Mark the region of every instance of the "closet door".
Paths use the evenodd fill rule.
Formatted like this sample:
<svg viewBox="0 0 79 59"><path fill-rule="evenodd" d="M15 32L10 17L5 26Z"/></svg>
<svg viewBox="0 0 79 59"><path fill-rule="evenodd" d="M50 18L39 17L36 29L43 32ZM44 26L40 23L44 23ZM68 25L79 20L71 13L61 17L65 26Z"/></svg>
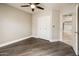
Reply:
<svg viewBox="0 0 79 59"><path fill-rule="evenodd" d="M40 16L42 17L39 16L37 22L39 23L37 23L38 25L37 29L38 33L37 34L39 38L48 39L49 39L49 36L50 32L49 34L50 30L50 16Z"/></svg>

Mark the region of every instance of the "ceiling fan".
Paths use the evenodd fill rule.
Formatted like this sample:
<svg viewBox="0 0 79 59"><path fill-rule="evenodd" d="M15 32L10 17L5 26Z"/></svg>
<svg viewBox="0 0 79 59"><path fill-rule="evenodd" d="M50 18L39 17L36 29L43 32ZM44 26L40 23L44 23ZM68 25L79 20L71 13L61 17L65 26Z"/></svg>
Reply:
<svg viewBox="0 0 79 59"><path fill-rule="evenodd" d="M31 7L33 12L35 9L36 8L43 10L44 10L44 8L37 5L41 4L39 3L29 3L26 5L21 5L21 7Z"/></svg>

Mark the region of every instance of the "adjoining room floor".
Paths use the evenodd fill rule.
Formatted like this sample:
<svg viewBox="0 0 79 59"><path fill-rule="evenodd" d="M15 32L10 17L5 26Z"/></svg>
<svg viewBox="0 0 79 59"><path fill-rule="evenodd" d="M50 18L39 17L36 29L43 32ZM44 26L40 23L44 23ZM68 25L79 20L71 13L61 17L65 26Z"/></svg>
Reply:
<svg viewBox="0 0 79 59"><path fill-rule="evenodd" d="M25 40L24 40L10 45L0 48L0 56L75 56L75 53L71 46L68 45L62 42L56 41L58 42L50 42L46 40L37 38L30 38Z"/></svg>

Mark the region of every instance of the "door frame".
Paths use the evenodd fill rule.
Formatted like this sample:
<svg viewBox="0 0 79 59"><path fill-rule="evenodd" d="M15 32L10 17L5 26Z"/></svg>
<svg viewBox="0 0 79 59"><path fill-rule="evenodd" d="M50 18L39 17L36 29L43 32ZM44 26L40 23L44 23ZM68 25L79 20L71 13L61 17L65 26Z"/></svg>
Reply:
<svg viewBox="0 0 79 59"><path fill-rule="evenodd" d="M79 5L77 3L76 6L76 31L74 32L76 36L76 45L74 46L76 46L75 50L77 50L75 52L78 57L78 38L79 40L78 35L78 22L79 24L78 19L78 9Z"/></svg>
<svg viewBox="0 0 79 59"><path fill-rule="evenodd" d="M73 43L73 48L77 56L78 54L78 32L77 34L78 30L78 9L79 5L77 4L74 5L75 11L75 25L76 29L77 30L73 31L73 39L75 40L75 44L73 40L74 45ZM63 29L63 16L62 18L63 14L60 14L60 41L63 41L63 31L62 33Z"/></svg>

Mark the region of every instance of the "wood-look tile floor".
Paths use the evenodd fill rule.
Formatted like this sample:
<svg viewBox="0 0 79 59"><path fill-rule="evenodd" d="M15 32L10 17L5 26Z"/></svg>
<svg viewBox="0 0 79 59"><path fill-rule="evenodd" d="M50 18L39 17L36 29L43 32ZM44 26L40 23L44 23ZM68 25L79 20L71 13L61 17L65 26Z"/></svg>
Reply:
<svg viewBox="0 0 79 59"><path fill-rule="evenodd" d="M1 48L0 49L0 56L75 56L75 53L71 46L68 45L62 42L56 41L58 42L50 42L47 40L36 38L30 38L25 40L9 45Z"/></svg>

